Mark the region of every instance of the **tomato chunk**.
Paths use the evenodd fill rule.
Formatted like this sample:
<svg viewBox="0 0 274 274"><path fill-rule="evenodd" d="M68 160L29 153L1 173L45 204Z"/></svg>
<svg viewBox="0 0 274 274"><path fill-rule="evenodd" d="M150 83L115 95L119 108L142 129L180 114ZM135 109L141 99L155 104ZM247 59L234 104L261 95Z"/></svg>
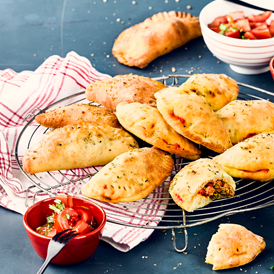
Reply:
<svg viewBox="0 0 274 274"><path fill-rule="evenodd" d="M210 27L211 30L217 33L221 32L220 31L219 27Z"/></svg>
<svg viewBox="0 0 274 274"><path fill-rule="evenodd" d="M251 29L261 26L263 24L265 24L265 22L249 22Z"/></svg>
<svg viewBox="0 0 274 274"><path fill-rule="evenodd" d="M254 14L250 15L247 17L249 21L254 22L264 22L271 16L272 12L273 11L265 11L265 12L261 14L255 15Z"/></svg>
<svg viewBox="0 0 274 274"><path fill-rule="evenodd" d="M244 36L246 39L252 40L256 40L257 39L253 34L253 33L249 31L245 33Z"/></svg>
<svg viewBox="0 0 274 274"><path fill-rule="evenodd" d="M235 30L233 30L225 32L225 36L229 37L234 38L240 39L241 38L240 33L238 30L234 31Z"/></svg>
<svg viewBox="0 0 274 274"><path fill-rule="evenodd" d="M220 16L216 18L215 18L212 23L208 24L209 29L210 28L215 27L219 27L220 24L224 24L228 23L227 16Z"/></svg>
<svg viewBox="0 0 274 274"><path fill-rule="evenodd" d="M64 203L65 207L69 207L72 208L73 206L73 200L72 196L63 194L59 194L55 196L56 199L62 201L60 202Z"/></svg>
<svg viewBox="0 0 274 274"><path fill-rule="evenodd" d="M248 19L242 19L240 20L239 20L236 22L236 26L239 31L242 32L246 32L251 30L251 29Z"/></svg>
<svg viewBox="0 0 274 274"><path fill-rule="evenodd" d="M80 219L86 221L84 222L88 222L90 218L89 210L81 207L76 207L73 209L77 212L78 216Z"/></svg>
<svg viewBox="0 0 274 274"><path fill-rule="evenodd" d="M252 34L258 39L264 39L271 38L271 35L269 30L266 24L262 24L262 25L258 27L251 30Z"/></svg>
<svg viewBox="0 0 274 274"><path fill-rule="evenodd" d="M242 11L236 11L228 13L228 20L229 22L234 21L232 22L242 19L244 19L244 12Z"/></svg>
<svg viewBox="0 0 274 274"><path fill-rule="evenodd" d="M274 20L271 20L271 21L268 27L271 35L273 38L274 34Z"/></svg>
<svg viewBox="0 0 274 274"><path fill-rule="evenodd" d="M91 227L83 220L79 220L75 225L73 229L77 232L81 233L79 234L84 234L88 233L92 231Z"/></svg>
<svg viewBox="0 0 274 274"><path fill-rule="evenodd" d="M78 214L74 209L70 208L66 208L59 213L60 214L55 213L54 218L54 226L57 231L57 232L61 232L63 230L73 228L74 225L77 217L78 217ZM78 222L78 219L77 220Z"/></svg>

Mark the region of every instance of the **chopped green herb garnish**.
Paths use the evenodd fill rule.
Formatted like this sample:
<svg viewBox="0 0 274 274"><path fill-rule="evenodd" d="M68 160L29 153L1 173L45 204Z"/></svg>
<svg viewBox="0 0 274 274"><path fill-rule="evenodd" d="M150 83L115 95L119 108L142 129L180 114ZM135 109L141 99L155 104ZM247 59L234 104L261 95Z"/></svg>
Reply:
<svg viewBox="0 0 274 274"><path fill-rule="evenodd" d="M56 199L55 202L57 201L58 202L54 205L49 205L50 210L51 209L58 214L65 208L65 204L60 201L61 200Z"/></svg>
<svg viewBox="0 0 274 274"><path fill-rule="evenodd" d="M47 221L47 223L54 223L54 214L51 215L46 217Z"/></svg>
<svg viewBox="0 0 274 274"><path fill-rule="evenodd" d="M219 29L222 31L220 32L225 32L227 29L226 24L222 24L224 23L220 24Z"/></svg>

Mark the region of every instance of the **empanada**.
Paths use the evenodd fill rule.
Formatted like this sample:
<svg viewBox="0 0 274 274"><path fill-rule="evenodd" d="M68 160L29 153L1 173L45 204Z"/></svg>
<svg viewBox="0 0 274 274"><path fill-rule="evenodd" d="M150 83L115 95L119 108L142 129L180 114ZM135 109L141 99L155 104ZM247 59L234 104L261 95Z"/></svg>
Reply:
<svg viewBox="0 0 274 274"><path fill-rule="evenodd" d="M108 163L114 159L116 156L139 147L136 140L128 133L122 129L116 128L106 125L96 125L89 123L80 123L78 124L70 125L50 131L43 135L39 141L31 146L23 157L23 168L26 173L35 173L47 171L68 169L75 168L81 168L96 165L103 165Z"/></svg>
<svg viewBox="0 0 274 274"><path fill-rule="evenodd" d="M239 88L237 82L233 79L224 74L196 74L189 77L182 85L178 87L178 92L184 93L188 93L193 92L202 97L206 103L215 111L220 109L227 104L234 100L236 100L239 92Z"/></svg>
<svg viewBox="0 0 274 274"><path fill-rule="evenodd" d="M254 260L265 248L266 244L263 238L246 229L246 228L240 225L228 223L226 224L220 224L219 228L217 233L213 235L209 243L207 250L206 259L206 263L213 265L213 270L217 270L226 269L237 267L248 263Z"/></svg>
<svg viewBox="0 0 274 274"><path fill-rule="evenodd" d="M120 127L117 117L109 110L103 107L96 106L87 104L74 104L66 106L60 107L56 109L45 112L36 116L35 119L40 125L50 128L57 128L81 122L87 122L97 124L106 124L115 127Z"/></svg>
<svg viewBox="0 0 274 274"><path fill-rule="evenodd" d="M201 156L201 151L190 141L179 134L170 126L166 122L158 110L158 109L145 104L135 103L119 103L116 109L116 114L120 123L126 130L148 143L153 145L161 149L175 154L182 157L193 160L197 159Z"/></svg>
<svg viewBox="0 0 274 274"><path fill-rule="evenodd" d="M187 165L176 174L171 183L169 188L169 192L175 203L185 210L191 212L197 209L205 206L214 200L223 198L232 197L234 196L236 186L233 178L224 171L220 165L216 164L213 160L202 158Z"/></svg>
<svg viewBox="0 0 274 274"><path fill-rule="evenodd" d="M156 93L155 96L157 99L157 108L171 127L180 134L198 144L200 144L216 152L221 153L232 146L228 132L222 121L204 101L201 97L195 94L180 94L174 91L174 88L166 88Z"/></svg>
<svg viewBox="0 0 274 274"><path fill-rule="evenodd" d="M274 130L274 105L272 102L264 100L255 100L245 101L237 100L230 103L218 111L217 110L217 115L221 118L225 125L228 130L232 143L235 144L245 139L264 132L269 132Z"/></svg>
<svg viewBox="0 0 274 274"><path fill-rule="evenodd" d="M218 164L222 166L225 171L231 176L240 178L247 179L262 181L266 181L270 180L274 178L274 133L263 133L252 137L245 140L237 144L223 153L215 157L214 159Z"/></svg>
<svg viewBox="0 0 274 274"><path fill-rule="evenodd" d="M158 81L153 80L147 77L140 76L136 75L128 74L126 75L118 75L112 78L106 78L102 80L91 83L86 89L85 95L88 100L96 102L109 109L115 112L118 103L123 102L138 102L148 104L152 106L156 107L156 100L154 94L165 87L165 85Z"/></svg>
<svg viewBox="0 0 274 274"><path fill-rule="evenodd" d="M172 11L155 14L143 22L126 29L122 32L115 41L112 52L119 62L128 66L135 66L140 68L144 68L152 61L158 57L172 51L173 50L202 35L199 20L199 18L184 12L179 12Z"/></svg>
<svg viewBox="0 0 274 274"><path fill-rule="evenodd" d="M97 174L93 176L89 182L81 188L83 195L88 197L107 202L115 203L124 202L130 202L138 200L147 196L156 188L162 184L172 172L174 164L171 156L164 152L156 148L152 147L153 148L143 148L124 153L115 158L112 162L103 167Z"/></svg>

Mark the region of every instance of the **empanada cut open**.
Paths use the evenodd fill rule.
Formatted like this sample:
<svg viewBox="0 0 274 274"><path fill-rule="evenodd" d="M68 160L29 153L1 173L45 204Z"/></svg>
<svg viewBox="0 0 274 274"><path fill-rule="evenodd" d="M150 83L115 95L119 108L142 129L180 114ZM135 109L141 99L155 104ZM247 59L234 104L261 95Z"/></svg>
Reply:
<svg viewBox="0 0 274 274"><path fill-rule="evenodd" d="M187 165L176 174L170 186L169 191L176 204L185 210L191 212L197 209L205 206L212 202L213 200L231 197L235 196L235 183L232 177L225 172L220 165L216 164L213 160L202 158Z"/></svg>

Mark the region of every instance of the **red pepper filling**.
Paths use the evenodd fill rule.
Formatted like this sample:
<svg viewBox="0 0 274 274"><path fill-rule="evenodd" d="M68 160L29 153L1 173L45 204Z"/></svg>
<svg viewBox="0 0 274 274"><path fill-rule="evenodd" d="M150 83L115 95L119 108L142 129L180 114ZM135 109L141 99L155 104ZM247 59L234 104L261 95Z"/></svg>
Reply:
<svg viewBox="0 0 274 274"><path fill-rule="evenodd" d="M257 135L257 133L250 133L244 138L247 139Z"/></svg>
<svg viewBox="0 0 274 274"><path fill-rule="evenodd" d="M162 139L162 141L166 144L170 146L173 146L176 151L178 148L180 148L180 145L176 143L174 144L169 144L166 140Z"/></svg>
<svg viewBox="0 0 274 274"><path fill-rule="evenodd" d="M262 170L253 171L243 170L244 172L251 173L255 173L259 172L268 173L269 171L269 169L260 169Z"/></svg>
<svg viewBox="0 0 274 274"><path fill-rule="evenodd" d="M174 119L178 120L184 125L182 126L186 126L186 122L185 119L182 118L175 115L173 111L169 113L170 117Z"/></svg>
<svg viewBox="0 0 274 274"><path fill-rule="evenodd" d="M183 199L179 196L181 195L175 194L174 200L175 200L182 203L184 202Z"/></svg>

